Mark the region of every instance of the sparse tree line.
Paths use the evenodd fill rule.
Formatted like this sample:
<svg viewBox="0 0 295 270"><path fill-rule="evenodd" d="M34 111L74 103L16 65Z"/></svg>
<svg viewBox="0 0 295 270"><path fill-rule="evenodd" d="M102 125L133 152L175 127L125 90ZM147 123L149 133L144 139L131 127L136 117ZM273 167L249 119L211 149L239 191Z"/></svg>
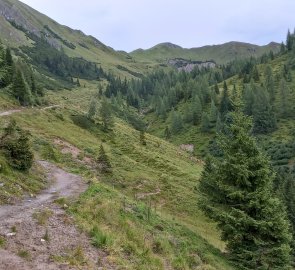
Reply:
<svg viewBox="0 0 295 270"><path fill-rule="evenodd" d="M199 191L202 196L199 203L204 213L216 222L226 243L229 257L239 269L290 269L293 261L294 248L295 206L295 169L289 162L295 155L295 148L292 142L280 146L267 144L258 146L259 135L267 135L277 129L277 120L295 117L292 102L294 94L290 87L292 80L292 71L295 67L295 35L289 32L286 43L281 45L281 50L278 55L271 53L263 55L260 59L237 60L215 69L195 70L191 73L157 70L140 80L128 81L113 77L104 94L112 101L111 105L129 106L141 113L155 113L166 125L163 136L168 139L184 131L188 126L197 126L203 133L214 132L218 134L211 143L211 150L200 182ZM288 59L279 71L274 72L271 65L271 60L288 53ZM144 132L141 132L140 140L144 146ZM266 152L270 155L271 163L267 157ZM263 70L259 64L264 64ZM242 80L242 84L235 83Z"/></svg>

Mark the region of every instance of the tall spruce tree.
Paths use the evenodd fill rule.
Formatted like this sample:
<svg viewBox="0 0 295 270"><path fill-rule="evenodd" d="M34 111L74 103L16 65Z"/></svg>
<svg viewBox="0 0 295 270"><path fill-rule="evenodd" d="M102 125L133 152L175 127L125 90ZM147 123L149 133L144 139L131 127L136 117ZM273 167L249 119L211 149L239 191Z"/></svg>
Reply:
<svg viewBox="0 0 295 270"><path fill-rule="evenodd" d="M244 108L243 110L246 115L251 116L253 115L253 111L254 101L255 99L254 92L256 92L256 87L254 83L251 83L249 86L248 84L244 86L243 97Z"/></svg>
<svg viewBox="0 0 295 270"><path fill-rule="evenodd" d="M179 133L183 128L183 122L181 114L173 110L172 112L172 116L171 129L172 133L175 134Z"/></svg>
<svg viewBox="0 0 295 270"><path fill-rule="evenodd" d="M102 144L101 144L98 157L97 160L98 168L101 173L110 173L112 171L112 167L108 157Z"/></svg>
<svg viewBox="0 0 295 270"><path fill-rule="evenodd" d="M201 101L198 95L196 95L193 99L191 107L192 115L192 120L194 125L196 125L200 123L201 122L202 110L202 106Z"/></svg>
<svg viewBox="0 0 295 270"><path fill-rule="evenodd" d="M87 114L87 118L91 120L94 120L95 114L96 116L97 108L97 103L94 99L92 100L91 101L89 107L88 113Z"/></svg>
<svg viewBox="0 0 295 270"><path fill-rule="evenodd" d="M226 82L227 81L224 81L223 92L221 101L220 106L220 112L223 118L224 118L226 114L232 110L233 108L231 101L229 97L228 88Z"/></svg>
<svg viewBox="0 0 295 270"><path fill-rule="evenodd" d="M256 93L255 94L255 98L253 106L253 117L254 123L253 132L256 134L265 134L274 131L276 128L276 118L272 107L269 101L269 97L267 91L262 87L257 87Z"/></svg>
<svg viewBox="0 0 295 270"><path fill-rule="evenodd" d="M228 128L228 132L218 135L218 144L222 154L222 158L209 157L200 181L199 190L201 194L200 206L204 213L216 222L222 234L222 238L226 243L231 259L241 270L264 270L268 269L277 270L285 270L290 269L290 246L291 236L285 210L280 201L273 196L272 187L274 177L267 158L259 149L254 138L250 136L252 125L250 118L239 113L232 113L232 121Z"/></svg>
<svg viewBox="0 0 295 270"><path fill-rule="evenodd" d="M113 112L111 106L107 100L105 99L107 98L103 98L101 105L99 109L99 115L101 119L102 123L103 130L106 131L107 131L113 127L114 123Z"/></svg>
<svg viewBox="0 0 295 270"><path fill-rule="evenodd" d="M292 106L291 99L290 90L284 78L280 81L280 102L279 104L280 116L284 118L291 116L292 110Z"/></svg>
<svg viewBox="0 0 295 270"><path fill-rule="evenodd" d="M13 94L15 98L19 101L21 105L27 106L32 104L32 95L30 90L25 80L24 76L20 70L18 69L17 69L13 80L12 91Z"/></svg>
<svg viewBox="0 0 295 270"><path fill-rule="evenodd" d="M275 99L275 88L273 75L271 67L268 65L265 70L264 74L265 80L265 85L266 89L268 92L270 98L270 102L273 103Z"/></svg>
<svg viewBox="0 0 295 270"><path fill-rule="evenodd" d="M201 129L202 132L209 132L210 130L211 125L210 123L210 119L207 113L205 112L202 113Z"/></svg>
<svg viewBox="0 0 295 270"><path fill-rule="evenodd" d="M210 119L209 117L212 128L213 127L214 127L217 120L218 109L217 108L215 105L215 104L214 100L211 101L210 114Z"/></svg>

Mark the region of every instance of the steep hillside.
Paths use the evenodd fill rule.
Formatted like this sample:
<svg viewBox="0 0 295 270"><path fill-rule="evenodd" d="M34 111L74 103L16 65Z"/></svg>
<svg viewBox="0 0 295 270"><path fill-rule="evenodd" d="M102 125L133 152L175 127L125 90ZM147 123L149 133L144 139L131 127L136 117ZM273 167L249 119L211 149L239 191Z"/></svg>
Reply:
<svg viewBox="0 0 295 270"><path fill-rule="evenodd" d="M268 53L272 50L274 53L278 51L280 46L279 44L273 42L267 45L263 46L257 46L257 45L239 42L229 42L224 44L219 45L205 46L204 47L187 49L170 43L165 43L159 44L147 50L139 49L132 52L129 54L135 59L139 61L147 62L151 62L155 61L158 62L165 63L169 60L177 58L182 58L190 60L199 61L205 61L212 60L219 64L224 64L235 59L242 59L247 58L252 56L257 57L261 56L265 53Z"/></svg>
<svg viewBox="0 0 295 270"><path fill-rule="evenodd" d="M31 132L35 156L55 163L73 173L83 175L91 185L76 204L61 198L59 200L70 206L69 214L73 216L76 222L89 236L94 246L105 251L108 261L122 269L233 269L222 254L224 246L217 233L214 224L210 223L199 210L196 203L198 195L194 188L198 181L202 167L202 162L192 159L189 154L175 146L151 135L146 135L146 145L140 144L139 133L120 119L116 119L113 131L103 132L98 120L97 125L86 117L90 100L97 92L97 85L83 81L87 87L70 91L49 92L48 100L60 106L44 110L28 109L0 118L2 127L11 117L24 128ZM100 174L96 163L99 147L103 143L113 169L112 174ZM54 256L56 264L67 262L64 252ZM30 254L34 254L29 245L21 248ZM12 189L9 194L12 198L22 192L15 193ZM83 262L78 261L78 267L85 269ZM52 235L55 229L49 225L48 229ZM4 187L8 184L8 180L3 178ZM3 104L10 104L1 98ZM18 224L18 230L22 230L22 226Z"/></svg>
<svg viewBox="0 0 295 270"><path fill-rule="evenodd" d="M145 70L146 66L139 64L135 64L131 57L127 54L122 52L118 52L105 45L95 38L91 36L87 36L82 32L78 30L74 30L66 26L61 25L44 15L17 0L2 0L0 3L0 22L1 40L8 46L20 48L23 46L34 46L34 42L31 35L35 35L39 38L43 38L53 47L59 50L63 49L66 54L71 57L83 57L86 61L94 62L98 65L103 67L106 71L111 70L117 74L129 77Z"/></svg>

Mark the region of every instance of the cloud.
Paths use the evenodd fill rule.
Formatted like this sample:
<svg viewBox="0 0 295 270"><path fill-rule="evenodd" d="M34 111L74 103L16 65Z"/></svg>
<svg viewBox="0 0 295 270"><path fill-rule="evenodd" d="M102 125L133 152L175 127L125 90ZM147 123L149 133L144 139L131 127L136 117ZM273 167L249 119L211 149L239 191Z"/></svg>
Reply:
<svg viewBox="0 0 295 270"><path fill-rule="evenodd" d="M161 42L169 41L185 47L195 47L210 44L216 44L234 40L261 44L265 44L271 41L281 42L285 37L287 29L295 27L295 17L293 13L295 6L295 0L247 0L242 1L226 0L221 1L211 0L128 0L121 1L115 0L74 0L70 1L50 0L22 0L26 3L59 22L92 35L108 45L118 49L129 51L140 47L147 48Z"/></svg>

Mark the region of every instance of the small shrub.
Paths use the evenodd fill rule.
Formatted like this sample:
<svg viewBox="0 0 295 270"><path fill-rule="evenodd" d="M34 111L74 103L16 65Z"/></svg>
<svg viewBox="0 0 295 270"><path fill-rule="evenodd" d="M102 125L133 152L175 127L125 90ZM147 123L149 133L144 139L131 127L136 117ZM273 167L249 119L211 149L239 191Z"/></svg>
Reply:
<svg viewBox="0 0 295 270"><path fill-rule="evenodd" d="M112 169L111 164L107 155L104 149L103 145L102 144L99 151L99 155L97 159L98 168L101 173L111 173L112 171Z"/></svg>
<svg viewBox="0 0 295 270"><path fill-rule="evenodd" d="M92 245L98 248L104 248L109 245L111 241L108 235L104 233L96 226L90 231L91 241Z"/></svg>
<svg viewBox="0 0 295 270"><path fill-rule="evenodd" d="M5 237L4 239L1 235L0 237L0 248L3 248L5 246L6 242Z"/></svg>
<svg viewBox="0 0 295 270"><path fill-rule="evenodd" d="M46 225L49 219L53 214L54 213L50 210L49 209L45 209L45 210L38 212L34 213L33 216L37 221L39 225Z"/></svg>
<svg viewBox="0 0 295 270"><path fill-rule="evenodd" d="M18 256L24 259L29 260L31 256L29 252L30 251L24 250L19 250L17 254Z"/></svg>
<svg viewBox="0 0 295 270"><path fill-rule="evenodd" d="M0 141L0 147L4 152L7 159L11 167L12 167L18 170L25 171L31 168L33 162L34 156L31 147L30 139L30 135L28 131L23 130L18 126L14 120L12 120L5 129Z"/></svg>

